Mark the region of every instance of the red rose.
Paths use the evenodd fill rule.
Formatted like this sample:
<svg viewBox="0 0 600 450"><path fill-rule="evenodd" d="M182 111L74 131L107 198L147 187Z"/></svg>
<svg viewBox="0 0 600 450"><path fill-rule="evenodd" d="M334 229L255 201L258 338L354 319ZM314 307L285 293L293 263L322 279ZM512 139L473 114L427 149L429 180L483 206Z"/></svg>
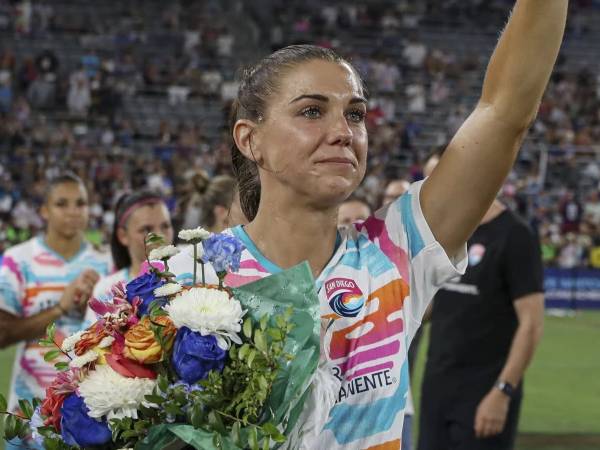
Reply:
<svg viewBox="0 0 600 450"><path fill-rule="evenodd" d="M45 426L53 426L60 434L61 408L67 394L57 394L54 388L51 386L46 389L46 397L41 406L40 413L47 418L44 423Z"/></svg>
<svg viewBox="0 0 600 450"><path fill-rule="evenodd" d="M156 379L158 375L154 371L139 363L122 356L113 354L107 354L105 357L108 364L112 369L121 375L128 378L143 378Z"/></svg>

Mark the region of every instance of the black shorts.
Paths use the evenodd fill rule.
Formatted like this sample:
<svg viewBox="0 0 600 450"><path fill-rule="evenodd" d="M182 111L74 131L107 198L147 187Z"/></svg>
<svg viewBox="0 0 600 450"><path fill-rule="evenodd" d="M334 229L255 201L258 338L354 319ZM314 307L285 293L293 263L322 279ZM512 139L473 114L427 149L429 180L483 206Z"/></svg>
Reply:
<svg viewBox="0 0 600 450"><path fill-rule="evenodd" d="M449 382L449 377L436 376L426 378L423 383L420 410L418 450L513 450L517 431L522 394L522 387L517 388L515 397L511 400L506 424L503 431L498 435L489 438L479 439L475 437L474 428L475 413L479 403L489 391L494 382L488 380L484 383L473 383L473 380L467 381L463 378L461 381Z"/></svg>

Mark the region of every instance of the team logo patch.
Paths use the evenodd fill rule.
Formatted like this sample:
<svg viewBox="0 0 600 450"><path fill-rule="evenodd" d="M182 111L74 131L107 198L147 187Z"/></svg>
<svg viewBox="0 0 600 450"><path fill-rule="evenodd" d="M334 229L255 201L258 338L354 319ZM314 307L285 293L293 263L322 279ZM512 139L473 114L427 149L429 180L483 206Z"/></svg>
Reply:
<svg viewBox="0 0 600 450"><path fill-rule="evenodd" d="M479 264L485 255L486 249L483 245L479 244L474 244L469 248L468 253L469 266L475 266Z"/></svg>
<svg viewBox="0 0 600 450"><path fill-rule="evenodd" d="M362 292L353 280L345 278L336 278L326 282L325 286L327 299L332 310L338 315L344 317L356 317L364 306L365 300Z"/></svg>

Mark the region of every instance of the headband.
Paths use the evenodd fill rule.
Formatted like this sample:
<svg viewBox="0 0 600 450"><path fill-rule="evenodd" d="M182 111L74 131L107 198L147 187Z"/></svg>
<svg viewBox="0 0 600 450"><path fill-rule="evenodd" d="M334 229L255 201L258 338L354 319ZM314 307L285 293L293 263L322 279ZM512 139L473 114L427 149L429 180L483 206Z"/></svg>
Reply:
<svg viewBox="0 0 600 450"><path fill-rule="evenodd" d="M153 197L137 201L127 208L127 209L122 215L118 223L118 228L123 228L126 222L133 212L143 206L148 206L146 205L158 203L164 201L159 197Z"/></svg>

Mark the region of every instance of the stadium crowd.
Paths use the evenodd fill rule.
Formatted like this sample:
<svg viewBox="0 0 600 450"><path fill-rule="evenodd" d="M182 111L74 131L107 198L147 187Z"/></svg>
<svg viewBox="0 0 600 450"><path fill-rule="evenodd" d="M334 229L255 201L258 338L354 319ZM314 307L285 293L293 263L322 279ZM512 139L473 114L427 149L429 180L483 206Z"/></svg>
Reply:
<svg viewBox="0 0 600 450"><path fill-rule="evenodd" d="M289 43L308 42L335 48L352 59L370 88L368 123L370 130L369 171L359 193L375 208L381 205L384 186L392 179L419 180L428 154L446 144L473 105L490 48L485 45L504 21L512 0L353 2L297 2L269 1L269 8L243 2L173 2L164 8L159 2L126 1L105 8L98 5L93 16L85 12L86 2L23 1L0 1L0 237L0 252L40 231L43 224L38 212L49 177L68 167L86 181L90 193L91 229L89 239L103 246L114 221L114 202L122 192L147 187L163 194L174 218L176 229L186 222L186 206L194 193L194 175L203 170L213 176L230 172L229 141L226 131L228 106L236 91L235 71L240 64ZM521 157L500 196L533 224L541 239L544 262L550 267L600 267L600 76L592 60L567 52L559 64ZM574 0L568 39L576 44L595 41L587 20L600 14L599 0ZM452 50L437 45L444 29L465 33L462 45ZM466 45L481 39L482 45Z"/></svg>

